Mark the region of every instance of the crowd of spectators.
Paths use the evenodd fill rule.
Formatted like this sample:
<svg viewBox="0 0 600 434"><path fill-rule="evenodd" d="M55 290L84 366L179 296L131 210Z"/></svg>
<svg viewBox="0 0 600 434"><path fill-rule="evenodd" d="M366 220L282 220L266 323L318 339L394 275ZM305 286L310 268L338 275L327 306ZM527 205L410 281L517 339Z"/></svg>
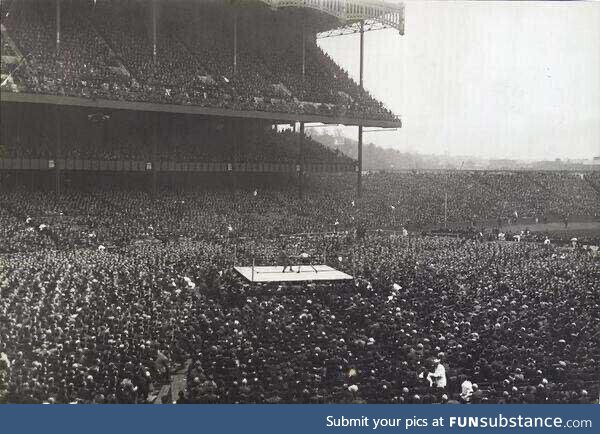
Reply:
<svg viewBox="0 0 600 434"><path fill-rule="evenodd" d="M327 175L309 180L304 199L296 199L294 178L269 176L244 182L236 193L216 183L181 191L162 191L156 196L130 185L117 189L69 189L60 193L3 189L0 198L0 352L9 364L6 399L11 402L146 402L154 397L175 366L188 365L186 390L173 400L183 403L236 402L510 402L591 402L598 394L598 288L600 276L597 257L589 249L564 250L527 234L518 242L471 236L474 230L466 230L458 237L417 235L415 221L427 211L390 202L389 191L415 198L413 204L434 201L437 179L427 175L372 174L366 178L364 199L351 198L349 177ZM231 269L234 264L276 264L282 242L355 276L351 282L285 286L275 284L249 285ZM346 233L367 222L370 235L362 241ZM441 365L444 369L445 387L429 381ZM410 227L410 236L373 229ZM286 237L282 234L327 231L336 234ZM583 188L566 181L572 195ZM460 185L457 173L446 184ZM461 185L472 181L473 174L465 174ZM401 220L414 210L413 223Z"/></svg>
<svg viewBox="0 0 600 434"><path fill-rule="evenodd" d="M112 249L43 250L0 257L0 350L9 361L8 401L18 402L142 403L154 395L176 367L188 361L186 390L176 398L179 403L320 403L335 402L440 403L448 402L561 403L592 402L598 395L598 288L600 278L597 256L581 250L566 251L530 242L483 242L457 238L421 236L394 236L379 234L357 241L352 236L336 235L287 239L304 251L332 257L338 269L355 275L351 282L288 285L246 283L231 268L234 262L247 265L257 256L265 263L276 263L282 240L275 238L209 238L202 240L183 239L127 245ZM443 380L428 381L442 369Z"/></svg>
<svg viewBox="0 0 600 434"><path fill-rule="evenodd" d="M77 188L66 186L59 195L51 189L30 191L24 187L3 189L0 193L0 202L4 207L1 243L3 251L35 250L40 242L49 241L34 236L24 223L28 217L36 220L34 227L44 224L61 234L60 244L65 247L87 246L91 233L95 242L109 244L128 242L148 236L206 238L226 236L230 225L238 236L253 236L352 230L361 224L369 229L400 230L404 227L415 230L460 226L472 232L485 227L502 228L510 224L531 225L555 222L568 226L569 220L597 221L600 210L600 194L576 174L518 172L511 174L456 172L450 174L431 172L417 173L373 173L364 177L363 196L356 199L354 192L355 174L302 174L302 198L298 197L298 175L272 174L236 175L237 188L233 191L229 174L209 174L174 189L164 185L155 196L145 183L100 187L92 183L88 188L76 181ZM586 195L578 200L576 209L569 201L561 202L561 197L577 196L581 191Z"/></svg>
<svg viewBox="0 0 600 434"><path fill-rule="evenodd" d="M308 136L295 132L291 129L278 131L267 124L249 125L232 125L222 121L204 121L193 117L160 115L150 119L137 112L109 112L89 110L66 110L62 113L60 133L57 133L55 114L45 107L29 109L25 114L17 109L3 111L3 127L0 133L0 142L3 146L1 158L57 159L115 161L143 161L244 163L295 163L340 164L354 166L354 160L319 143ZM28 128L28 120L34 116L40 123L34 128Z"/></svg>
<svg viewBox="0 0 600 434"><path fill-rule="evenodd" d="M354 117L383 120L396 120L395 116L359 86L303 32L298 13L276 12L258 5L243 7L236 11L217 3L180 2L176 5L160 3L156 17L156 40L153 35L155 27L151 7L142 2L113 2L102 0L92 3L63 3L60 19L60 43L57 43L55 2L46 1L24 1L2 2L3 23L9 36L26 58L26 65L14 73L14 79L25 92L146 102L193 105L240 110L252 110ZM233 43L233 17L237 15L238 44ZM303 36L305 52L302 56Z"/></svg>
<svg viewBox="0 0 600 434"><path fill-rule="evenodd" d="M590 172L586 174L585 174L584 178L589 184L596 192L600 193L600 171L593 171L595 172Z"/></svg>
<svg viewBox="0 0 600 434"><path fill-rule="evenodd" d="M9 42L4 31L1 32L0 51L0 71L2 74L2 80L5 80L18 66L20 61L20 57L14 48ZM2 29L4 29L3 25Z"/></svg>
<svg viewBox="0 0 600 434"><path fill-rule="evenodd" d="M559 246L551 233L503 233L503 225L565 221L562 244L569 242L568 221L578 215L597 220L600 212L600 178L597 173L529 172L419 172L366 174L361 199L354 195L355 175L236 175L237 188L231 188L229 175L210 174L196 184L150 192L146 185L117 181L109 187L67 183L62 190L10 188L3 173L0 191L0 401L23 403L149 403L177 368L185 367L186 389L172 399L180 403L455 403L589 403L600 394L598 361L600 357L599 299L600 273L597 250ZM238 54L234 67L233 11L209 2L182 2L158 9L156 51L152 35L151 11L144 2L62 2L60 44L56 44L55 2L2 1L2 56L16 54L13 43L27 60L22 69L3 61L2 67L26 92L228 108L394 119L392 114L363 90L301 30L299 11L272 11L267 8L242 8L237 12ZM144 124L103 113L89 113L89 124L74 122L62 131L59 149L52 122L33 128L3 128L3 157L92 159L110 160L219 161L269 162L353 162L306 137L300 153L298 132L251 129L235 147L226 127L170 123L142 133ZM277 265L284 244L291 255L302 251L355 277L350 281L293 284L250 284L234 271L233 265ZM430 232L449 223L465 223L459 231Z"/></svg>
<svg viewBox="0 0 600 434"><path fill-rule="evenodd" d="M394 173L370 173L364 177L364 193L359 202L365 206L352 206L352 190L347 188L352 182L352 175L342 175L328 178L328 191L346 191L345 201L348 205L339 207L344 223L349 225L353 220L373 222L374 226L387 229L397 229L406 223L417 228L430 225L440 226L448 222L463 222L473 227L493 221L498 227L517 222L536 223L561 220L570 216L588 216L596 220L600 214L600 194L590 184L588 179L576 173L544 172L426 171L413 171Z"/></svg>
<svg viewBox="0 0 600 434"><path fill-rule="evenodd" d="M97 34L84 16L80 15L75 7L64 7L61 11L60 45L57 44L55 4L51 2L2 2L3 23L9 36L25 57L26 65L18 70L15 77L26 90L35 93L90 97L101 96L94 89L105 94L112 93L117 97L127 94L126 88L131 86L131 79L119 69L120 63L112 51Z"/></svg>
<svg viewBox="0 0 600 434"><path fill-rule="evenodd" d="M54 139L31 143L23 142L17 144L11 143L5 146L2 158L56 159L61 158L73 160L127 161L208 162L230 163L234 162L261 163L289 163L342 164L355 166L354 160L340 153L331 150L306 136L300 146L301 135L292 131L281 131L268 130L257 134L245 136L243 145L236 147L229 141L216 140L211 142L205 139L199 143L187 141L174 141L162 142L155 150L151 143L136 139L129 141L125 139L106 140L66 141L62 142L60 148L54 145Z"/></svg>

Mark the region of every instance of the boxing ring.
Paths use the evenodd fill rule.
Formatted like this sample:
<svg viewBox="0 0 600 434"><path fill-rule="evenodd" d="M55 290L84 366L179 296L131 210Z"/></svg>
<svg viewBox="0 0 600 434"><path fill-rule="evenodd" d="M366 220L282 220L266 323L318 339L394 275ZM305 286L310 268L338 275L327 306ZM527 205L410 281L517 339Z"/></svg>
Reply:
<svg viewBox="0 0 600 434"><path fill-rule="evenodd" d="M287 270L283 272L283 265L271 266L235 266L234 269L247 280L254 283L265 282L290 282L313 281L327 281L350 280L354 277L349 275L324 264L304 265L306 264L291 265L291 270Z"/></svg>
<svg viewBox="0 0 600 434"><path fill-rule="evenodd" d="M331 234L291 234L280 238L285 239L282 247L277 251L259 254L255 254L254 248L245 251L245 263L237 263L237 243L234 247L232 268L250 283L280 282L340 281L345 280L354 280L353 276L335 268L341 266L343 261L347 260L338 255L331 252L327 254L326 249L321 246L316 248L307 246L306 239L315 236L331 236ZM347 272L349 267L343 267Z"/></svg>

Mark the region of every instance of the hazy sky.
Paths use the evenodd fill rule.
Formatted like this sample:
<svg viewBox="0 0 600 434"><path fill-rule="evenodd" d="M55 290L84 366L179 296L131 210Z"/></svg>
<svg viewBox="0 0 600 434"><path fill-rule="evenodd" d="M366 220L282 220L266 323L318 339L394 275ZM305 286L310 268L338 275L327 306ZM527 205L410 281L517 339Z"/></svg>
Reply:
<svg viewBox="0 0 600 434"><path fill-rule="evenodd" d="M600 154L600 2L533 2L409 1L405 4L405 36L392 29L365 33L365 87L403 119L403 128L397 131L365 134L365 141L398 149L427 153L491 157L552 158L560 157L587 158ZM359 36L350 36L319 39L319 44L358 80L359 67Z"/></svg>

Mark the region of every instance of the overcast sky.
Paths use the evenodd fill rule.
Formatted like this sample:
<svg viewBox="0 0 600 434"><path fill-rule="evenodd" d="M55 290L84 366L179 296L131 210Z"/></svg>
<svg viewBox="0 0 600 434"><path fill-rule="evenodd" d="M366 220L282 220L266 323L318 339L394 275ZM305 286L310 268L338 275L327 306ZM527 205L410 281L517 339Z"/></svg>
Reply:
<svg viewBox="0 0 600 434"><path fill-rule="evenodd" d="M365 141L405 151L503 158L589 158L600 154L600 2L529 2L405 1L405 36L392 29L365 33L365 87L403 119L403 128L397 131L365 134ZM359 35L320 39L318 43L358 80L359 66ZM355 128L346 131L353 134Z"/></svg>

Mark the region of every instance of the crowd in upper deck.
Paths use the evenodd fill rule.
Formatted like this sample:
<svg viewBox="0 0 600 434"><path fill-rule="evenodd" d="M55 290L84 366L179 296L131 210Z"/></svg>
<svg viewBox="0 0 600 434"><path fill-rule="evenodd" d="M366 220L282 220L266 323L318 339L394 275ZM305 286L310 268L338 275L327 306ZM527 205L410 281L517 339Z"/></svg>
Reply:
<svg viewBox="0 0 600 434"><path fill-rule="evenodd" d="M339 116L394 121L395 116L359 86L305 33L304 57L302 53L302 30L299 17L289 12L274 12L265 7L242 8L237 12L221 5L207 3L197 7L194 2L184 2L174 6L159 2L156 24L156 44L153 34L154 25L152 10L148 3L131 1L118 3L103 0L92 3L63 3L60 15L60 44L57 43L55 2L22 1L2 2L3 25L7 31L2 33L3 46L15 45L24 57L24 65L16 70L11 78L19 91L57 95L174 104L183 104L230 109ZM233 40L234 29L233 16L238 13L237 44ZM12 86L7 83L2 90L10 90Z"/></svg>

